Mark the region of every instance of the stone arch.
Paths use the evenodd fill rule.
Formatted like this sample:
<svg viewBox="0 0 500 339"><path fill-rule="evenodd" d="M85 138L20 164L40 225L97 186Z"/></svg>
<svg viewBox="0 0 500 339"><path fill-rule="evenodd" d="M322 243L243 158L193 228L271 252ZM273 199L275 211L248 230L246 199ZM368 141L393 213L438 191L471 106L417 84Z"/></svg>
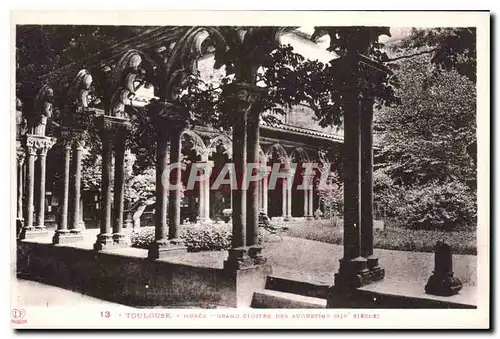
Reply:
<svg viewBox="0 0 500 339"><path fill-rule="evenodd" d="M181 143L183 138L187 137L192 143L192 148L196 153L198 155L208 155L208 150L200 135L199 135L194 131L190 129L186 129L188 130L184 130L181 134Z"/></svg>
<svg viewBox="0 0 500 339"><path fill-rule="evenodd" d="M90 72L86 69L81 69L78 73L72 82L69 88L68 93L69 100L73 103L82 108L88 108L91 104L91 100L90 95L92 90L93 84L93 78Z"/></svg>
<svg viewBox="0 0 500 339"><path fill-rule="evenodd" d="M290 159L293 161L294 160L297 162L310 162L311 158L310 160L309 154L305 151L303 147L298 147L293 149L290 155Z"/></svg>
<svg viewBox="0 0 500 339"><path fill-rule="evenodd" d="M131 105L132 101L136 94L137 89L146 84L155 85L155 72L156 66L151 58L141 51L135 50L129 50L122 56L112 71L110 78L112 93L106 114L119 117L127 117L124 106Z"/></svg>
<svg viewBox="0 0 500 339"><path fill-rule="evenodd" d="M50 121L53 116L54 92L51 86L47 84L43 84L38 91L33 102L32 112L29 107L22 107L28 111L26 115L27 119L27 125L28 133L41 136L46 136L46 128L48 121Z"/></svg>
<svg viewBox="0 0 500 339"><path fill-rule="evenodd" d="M215 138L211 139L209 144L207 148L208 154L209 156L213 153L217 151L217 146L221 145L224 150L224 153L228 155L229 158L232 158L232 141L228 136L224 134L220 134L215 137Z"/></svg>
<svg viewBox="0 0 500 339"><path fill-rule="evenodd" d="M265 153L265 155L269 160L272 156L275 151L277 155L279 160L283 163L287 163L289 161L289 157L288 154L282 145L278 143L274 143Z"/></svg>

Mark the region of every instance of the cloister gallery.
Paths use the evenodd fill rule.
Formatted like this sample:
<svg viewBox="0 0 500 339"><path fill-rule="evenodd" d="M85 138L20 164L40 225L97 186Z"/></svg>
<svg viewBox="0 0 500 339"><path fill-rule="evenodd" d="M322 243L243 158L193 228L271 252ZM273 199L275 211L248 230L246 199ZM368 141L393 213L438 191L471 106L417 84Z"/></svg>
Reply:
<svg viewBox="0 0 500 339"><path fill-rule="evenodd" d="M336 60L349 60L341 67L349 67L352 75L345 83L348 107L345 112L343 132L338 134L335 128L322 128L313 120L314 112L305 105L296 105L274 123L261 122L249 109L263 89L251 82L260 65L251 64L251 56L238 66L245 70L236 74L233 84L233 95L239 104L234 112L232 130L222 131L208 126L188 124L188 111L175 99L174 90L181 78L196 72L200 75L213 73L213 53L221 45L208 46L203 42L213 37L212 42L228 34L223 29L237 31L238 43L251 52L258 34L293 40L297 44L319 51L320 47L298 31L285 32L279 27L234 28L202 27L162 27L147 30L138 36L124 41L103 52L48 74L34 84L21 84L17 92L17 166L18 172L17 213L20 239L31 239L47 233L47 217L55 214L56 228L52 240L54 244L76 243L83 238L83 230L90 219L95 218L101 230L94 242L94 251L111 251L129 246L126 229L132 227L130 212L124 201L124 170L127 138L129 134L131 107L145 107L153 119L156 131L156 184L154 209L155 241L149 250L148 259L161 259L186 250L178 232L185 221L206 223L214 222L230 208L233 234L231 248L223 267L228 270L237 270L266 264L257 236L259 211L275 219L310 218L324 210L317 195L318 180L310 180L313 184L304 190L296 190L305 177L301 169L294 172L290 164L317 163L321 165L308 175L318 178L328 178L342 162L344 186L344 254L339 271L335 277L335 286L358 287L384 278L384 272L373 253L373 96L368 88L361 86L361 67L385 75L388 70L382 65L364 56L367 46L355 39L347 46L348 56ZM96 116L93 126L98 127L102 151L102 177L100 192L81 192L82 156L85 146L87 130L67 117L76 114ZM258 163L265 173L270 173L273 165L278 162L280 171L284 173L273 190L268 190L267 176L249 183L248 189L232 189L227 185L215 190L209 189L222 167L233 162L236 180L240 184L247 163ZM180 163L185 159L196 165L200 172L213 170L210 181L197 182L193 190L167 189L162 183L162 175L169 164ZM63 168L61 197L52 197L47 176L56 167ZM176 166L170 173L170 182L187 184L187 172ZM59 146L63 151L63 162L52 161L51 152ZM321 49L323 57L335 60L335 54ZM57 108L60 116L54 117L55 102L67 103ZM64 91L52 89L62 83L68 84Z"/></svg>

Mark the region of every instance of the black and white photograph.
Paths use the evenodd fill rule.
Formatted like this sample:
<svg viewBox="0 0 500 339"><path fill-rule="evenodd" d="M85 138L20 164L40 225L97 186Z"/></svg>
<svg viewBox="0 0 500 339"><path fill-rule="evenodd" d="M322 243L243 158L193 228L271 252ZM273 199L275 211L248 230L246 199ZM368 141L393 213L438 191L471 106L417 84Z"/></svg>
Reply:
<svg viewBox="0 0 500 339"><path fill-rule="evenodd" d="M246 13L242 11L199 22L172 12L138 13L142 21L106 20L104 15L81 15L79 22L68 22L61 14L18 13L12 17L12 128L11 323L14 328L357 328L394 328L419 326L423 328L487 328L489 324L489 47L489 12L433 13L371 13L381 20L364 20L355 13L330 13L331 17L299 12L286 21L287 13ZM404 316L419 310L419 316Z"/></svg>

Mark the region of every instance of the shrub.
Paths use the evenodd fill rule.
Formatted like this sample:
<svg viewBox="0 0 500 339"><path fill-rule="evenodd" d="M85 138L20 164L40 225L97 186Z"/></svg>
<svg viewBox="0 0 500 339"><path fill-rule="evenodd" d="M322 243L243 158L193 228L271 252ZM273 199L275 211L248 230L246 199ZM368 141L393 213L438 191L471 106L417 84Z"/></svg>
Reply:
<svg viewBox="0 0 500 339"><path fill-rule="evenodd" d="M232 232L232 225L220 223L221 224L200 224L182 225L180 231L180 237L184 242L189 252L228 250L227 249L231 248ZM154 227L146 227L131 236L132 247L147 249L155 240L155 231ZM263 243L263 235L261 229L259 229L259 243Z"/></svg>
<svg viewBox="0 0 500 339"><path fill-rule="evenodd" d="M396 217L403 226L414 229L431 229L447 231L471 229L475 229L477 212L476 197L475 192L469 189L466 185L459 183L448 183L442 184L432 183L424 186L419 186L406 189L401 189L401 194L398 200L395 201L395 211Z"/></svg>
<svg viewBox="0 0 500 339"><path fill-rule="evenodd" d="M455 232L447 232L440 230L410 230L399 226L398 221L389 218L385 223L385 228L375 232L374 248L391 250L425 252L433 252L437 241L442 240L452 246L453 254L477 254L476 239L476 233L471 231ZM333 228L327 223L315 220L307 223L291 226L288 232L288 236L339 245L343 244L343 232L342 228Z"/></svg>

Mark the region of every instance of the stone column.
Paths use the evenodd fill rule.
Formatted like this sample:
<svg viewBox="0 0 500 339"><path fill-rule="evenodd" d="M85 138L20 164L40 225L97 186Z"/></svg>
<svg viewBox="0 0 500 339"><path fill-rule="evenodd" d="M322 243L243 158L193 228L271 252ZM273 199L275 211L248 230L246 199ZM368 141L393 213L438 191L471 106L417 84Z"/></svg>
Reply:
<svg viewBox="0 0 500 339"><path fill-rule="evenodd" d="M309 186L309 180L308 176L303 175L303 182L305 187L303 188L304 196L304 218L308 218L307 217L309 213L309 189L308 184Z"/></svg>
<svg viewBox="0 0 500 339"><path fill-rule="evenodd" d="M84 213L84 209L83 198L81 194L80 195L80 209L79 224L79 228L81 231L85 230Z"/></svg>
<svg viewBox="0 0 500 339"><path fill-rule="evenodd" d="M247 197L247 191L243 184L243 178L245 177L247 165L247 153L249 156L249 161L257 162L258 156L258 115L254 112L250 113L251 108L259 89L255 86L242 83L233 84L235 95L228 99L233 100L236 108L234 114L232 153L235 170L236 180L238 187L232 191L233 232L232 237L232 247L229 251L228 259L224 263L224 268L232 271L264 263L265 261L260 254L261 249L258 245L247 246L256 243L255 235L256 233L255 222L258 222L258 214L256 190L254 185L250 185L251 189L251 196ZM254 117L249 115L254 113ZM251 199L248 203L246 199ZM251 226L251 230L246 229ZM250 234L251 239L247 239ZM247 213L251 214L249 217Z"/></svg>
<svg viewBox="0 0 500 339"><path fill-rule="evenodd" d="M72 193L71 200L72 209L71 210L72 214L71 219L72 223L70 227L70 233L76 235L81 234L80 226L81 208L81 175L82 167L81 163L82 159L82 154L84 147L84 143L81 139L77 140L81 137L74 133L75 143L73 153L73 186L71 189Z"/></svg>
<svg viewBox="0 0 500 339"><path fill-rule="evenodd" d="M382 279L384 275L384 271L378 266L378 259L373 252L373 244L374 240L373 233L373 146L373 98L362 98L360 103L361 117L361 208L361 240L362 254L367 260L367 264L368 268L377 274L376 280Z"/></svg>
<svg viewBox="0 0 500 339"><path fill-rule="evenodd" d="M285 191L286 189L286 212L284 220L286 221L290 221L293 219L292 216L292 193L293 177L294 171L290 168L286 168L285 170L287 174Z"/></svg>
<svg viewBox="0 0 500 339"><path fill-rule="evenodd" d="M25 155L25 151L20 147L17 151L17 212L16 223L17 231L19 232L23 226L24 221L23 214L23 208L24 184L23 179L24 171L23 171ZM20 233L16 233L17 235Z"/></svg>
<svg viewBox="0 0 500 339"><path fill-rule="evenodd" d="M114 146L115 150L114 184L114 192L113 205L114 209L113 213L114 217L113 230L112 238L115 247L124 247L128 245L127 237L123 230L124 202L124 193L125 179L124 175L125 159L125 153L126 129L120 130L116 133Z"/></svg>
<svg viewBox="0 0 500 339"><path fill-rule="evenodd" d="M168 236L170 241L179 244L183 242L179 239L180 225L181 186L182 185L181 178L181 169L180 165L182 164L181 143L181 138L182 130L172 130L170 136L170 165L179 164L170 171L170 183L177 188L169 190L169 211L168 215L169 221L169 229Z"/></svg>
<svg viewBox="0 0 500 339"><path fill-rule="evenodd" d="M154 121L157 129L156 140L157 144L156 157L156 188L155 193L156 197L155 220L155 241L148 250L148 257L153 258L159 258L162 251L161 250L167 247L168 242L167 235L168 226L167 225L167 217L168 197L169 193L168 188L162 183L162 177L168 166L169 160L169 139L165 123L161 120Z"/></svg>
<svg viewBox="0 0 500 339"><path fill-rule="evenodd" d="M286 218L287 212L287 178L283 178L282 181L282 217L285 218Z"/></svg>
<svg viewBox="0 0 500 339"><path fill-rule="evenodd" d="M28 158L27 169L27 205L26 203L27 209L26 218L27 218L25 226L26 229L32 230L34 229L34 225L33 221L34 217L34 177L35 159L37 150L34 145L32 145L27 147Z"/></svg>
<svg viewBox="0 0 500 339"><path fill-rule="evenodd" d="M28 154L28 173L27 184L28 188L27 205L27 221L20 235L20 239L24 239L39 234L46 234L47 230L44 224L45 210L45 184L46 172L46 156L48 151L55 143L55 138L37 135L27 134L23 142ZM35 188L35 159L37 152L39 153L40 169L38 187ZM38 193L37 212L37 223L36 228L33 224L34 200L34 194L36 188Z"/></svg>
<svg viewBox="0 0 500 339"><path fill-rule="evenodd" d="M248 183L247 198L247 202L246 206L247 210L247 214L246 245L255 247L258 246L258 230L259 208L258 186L261 180L257 181L251 181ZM247 162L253 166L260 164L259 147L259 138L260 134L259 129L259 116L261 115L254 113L248 115L247 134ZM260 166L256 168L252 167L252 171L256 172L260 170ZM248 176L259 173L247 173ZM260 247L257 251L261 251Z"/></svg>
<svg viewBox="0 0 500 339"><path fill-rule="evenodd" d="M40 167L38 186L38 193L37 216L37 225L34 227L40 231L46 231L46 228L44 224L45 216L45 191L46 175L46 157L48 149L42 146L39 150L39 154L38 159Z"/></svg>
<svg viewBox="0 0 500 339"><path fill-rule="evenodd" d="M306 186L304 189L304 217L308 220L314 219L313 218L314 213L313 208L313 176L311 175L304 175L303 180L303 181Z"/></svg>
<svg viewBox="0 0 500 339"><path fill-rule="evenodd" d="M111 215L112 203L112 172L113 150L114 129L113 122L114 118L110 116L101 116L98 121L100 129L100 133L102 144L102 169L101 192L101 205L100 232L94 245L94 250L100 250L112 248L113 246Z"/></svg>
<svg viewBox="0 0 500 339"><path fill-rule="evenodd" d="M199 214L200 222L205 223L209 223L213 221L210 218L210 173L213 166L213 161L203 160L198 163L199 169L202 174L208 176L205 180L200 181L200 194L199 198L200 206L200 210Z"/></svg>
<svg viewBox="0 0 500 339"><path fill-rule="evenodd" d="M267 215L268 213L268 176L271 170L272 169L268 166L265 166L265 171L266 174L262 180L262 208L265 214Z"/></svg>
<svg viewBox="0 0 500 339"><path fill-rule="evenodd" d="M362 257L361 249L360 186L360 134L361 136L360 123L361 114L360 107L360 92L358 86L358 53L348 55L345 60L349 63L348 67L352 69L351 75L348 79L347 88L348 92L345 97L346 107L346 112L344 116L344 150L349 150L344 155L344 255L340 262L339 272L335 276L335 286L341 288L356 288L366 284L368 272L366 258Z"/></svg>
<svg viewBox="0 0 500 339"><path fill-rule="evenodd" d="M309 212L307 216L307 219L310 220L314 219L314 208L313 210L314 197L313 192L314 194L314 184L312 176L311 179L311 187L310 187L308 192L309 194L308 200L309 206Z"/></svg>
<svg viewBox="0 0 500 339"><path fill-rule="evenodd" d="M165 102L161 102L150 107L157 129L156 179L156 208L155 231L155 241L149 249L148 257L152 259L166 257L170 255L186 252L186 248L180 236L180 214L181 192L180 186L176 189L171 189L170 185L181 184L181 170L180 166L168 172L169 164L181 164L181 136L182 132L186 127L189 112L183 107ZM167 217L168 219L168 233L167 230Z"/></svg>
<svg viewBox="0 0 500 339"><path fill-rule="evenodd" d="M61 205L61 209L59 219L58 227L54 234L52 242L55 244L60 244L64 242L64 238L69 235L68 224L69 193L70 162L71 156L71 141L65 141L64 148L64 163L63 186L63 191Z"/></svg>

